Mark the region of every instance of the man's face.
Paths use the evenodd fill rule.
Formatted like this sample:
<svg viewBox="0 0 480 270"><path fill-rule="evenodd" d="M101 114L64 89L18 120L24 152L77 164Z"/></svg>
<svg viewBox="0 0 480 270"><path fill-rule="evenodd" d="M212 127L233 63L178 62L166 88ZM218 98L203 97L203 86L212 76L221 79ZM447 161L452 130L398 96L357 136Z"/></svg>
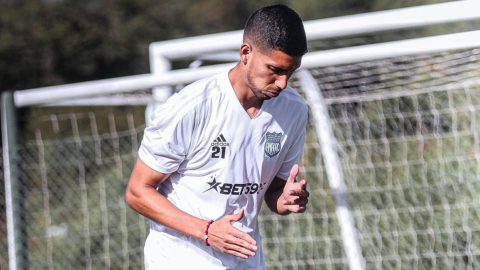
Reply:
<svg viewBox="0 0 480 270"><path fill-rule="evenodd" d="M265 54L257 50L251 56L249 66L247 73L247 82L248 86L257 98L263 100L267 100L278 96L282 90L286 88L288 80L296 69L300 67L302 56L290 56L278 50L272 50L270 54Z"/></svg>

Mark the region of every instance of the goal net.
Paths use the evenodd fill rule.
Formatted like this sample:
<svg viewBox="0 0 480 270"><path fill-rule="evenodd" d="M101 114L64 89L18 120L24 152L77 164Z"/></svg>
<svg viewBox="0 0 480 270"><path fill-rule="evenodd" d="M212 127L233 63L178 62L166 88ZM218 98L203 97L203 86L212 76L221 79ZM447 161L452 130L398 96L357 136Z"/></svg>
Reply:
<svg viewBox="0 0 480 270"><path fill-rule="evenodd" d="M477 194L480 190L480 78L480 48L469 48L383 57L375 60L345 61L341 64L317 65L305 57L307 67L323 97L334 137L334 148L337 154L358 243L365 269L480 269L480 200ZM20 138L18 165L24 212L20 213L26 238L22 245L29 267L37 269L141 269L143 265L143 245L148 232L149 221L132 210L125 204L124 193L145 128L145 112L152 90L138 89L128 94L104 96L96 101L109 106L83 106L81 102L47 107L33 106L19 114ZM336 208L337 204L330 182L315 119L310 114L304 151L299 177L307 179L310 199L306 213L286 216L275 215L263 207L259 219L268 269L347 269L349 265ZM310 52L350 47L391 40L385 33L309 42ZM4 186L0 190L0 260L3 269L9 259L4 200ZM295 73L289 84L303 95L311 109L315 104L308 98L300 77ZM165 85L174 91L181 89L181 84L172 83Z"/></svg>
<svg viewBox="0 0 480 270"><path fill-rule="evenodd" d="M480 50L471 50L402 57L330 67L310 69L323 92L330 116L360 245L368 268L389 269L475 269L480 267L478 248L480 244L479 177L480 144L478 134L480 127ZM53 114L42 115L47 108L35 108L31 114L40 115L25 128L30 134L21 147L21 181L25 188L26 225L28 233L29 263L41 269L61 265L74 265L81 269L115 268L124 269L142 267L142 244L148 232L148 222L126 206L123 195L126 183L132 168L144 127L144 106L108 109L93 108L89 111L62 113L61 107ZM324 269L345 269L347 265L335 210L335 203L326 174L315 128L312 121L308 127L308 133L300 175L308 180L311 196L308 211L303 215L278 216L263 210L260 220L267 263L271 269ZM293 77L292 85L302 93L300 82Z"/></svg>
<svg viewBox="0 0 480 270"><path fill-rule="evenodd" d="M477 195L480 190L479 178L480 84L480 49L413 55L309 70L322 91L332 126L347 191L347 197L351 208L366 269L476 269L480 267L478 248L480 243L479 199ZM285 267L311 269L344 269L348 267L336 215L333 194L327 178L314 128L311 122L302 171L308 179L312 196L308 214L285 218L285 222L279 222L279 217L268 215L262 217L271 222L266 229L270 237L267 241L274 253L268 253L272 263L280 269Z"/></svg>

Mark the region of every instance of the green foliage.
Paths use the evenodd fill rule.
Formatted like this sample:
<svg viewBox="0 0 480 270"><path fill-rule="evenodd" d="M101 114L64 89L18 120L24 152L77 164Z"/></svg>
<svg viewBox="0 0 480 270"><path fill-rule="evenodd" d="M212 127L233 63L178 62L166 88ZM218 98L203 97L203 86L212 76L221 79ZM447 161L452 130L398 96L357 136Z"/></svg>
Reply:
<svg viewBox="0 0 480 270"><path fill-rule="evenodd" d="M150 0L88 1L45 2L36 0L23 0L9 4L1 2L0 31L0 89L23 89L144 73L149 73L148 46L152 42L197 35L241 29L252 8L261 4L247 5L240 1L222 1L216 0L196 2L181 0L159 2Z"/></svg>
<svg viewBox="0 0 480 270"><path fill-rule="evenodd" d="M303 1L285 0L278 1L270 0L255 1L251 0L209 0L193 2L188 0L166 0L162 1L144 0L118 0L114 1L82 0L45 1L35 0L24 0L20 1L0 1L0 91L32 88L145 73L149 73L148 46L151 42L242 29L248 17L254 10L269 4L286 4L297 10L304 20L309 20L430 3L445 2L440 0L367 1L363 0L321 1L307 0Z"/></svg>

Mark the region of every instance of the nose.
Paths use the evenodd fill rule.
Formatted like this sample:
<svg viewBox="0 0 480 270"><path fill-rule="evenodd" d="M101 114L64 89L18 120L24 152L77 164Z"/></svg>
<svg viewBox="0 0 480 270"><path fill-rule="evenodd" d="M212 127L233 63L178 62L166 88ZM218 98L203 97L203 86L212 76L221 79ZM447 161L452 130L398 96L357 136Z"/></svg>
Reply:
<svg viewBox="0 0 480 270"><path fill-rule="evenodd" d="M280 75L282 76L278 76L275 82L275 84L278 88L282 90L286 88L287 87L288 77L287 75Z"/></svg>

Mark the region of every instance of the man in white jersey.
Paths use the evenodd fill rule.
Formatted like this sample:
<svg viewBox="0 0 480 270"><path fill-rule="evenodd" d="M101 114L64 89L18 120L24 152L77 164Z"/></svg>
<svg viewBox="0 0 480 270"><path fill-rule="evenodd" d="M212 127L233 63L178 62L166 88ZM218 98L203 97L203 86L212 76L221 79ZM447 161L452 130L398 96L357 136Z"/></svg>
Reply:
<svg viewBox="0 0 480 270"><path fill-rule="evenodd" d="M254 12L247 22L244 33L244 41L240 49L240 61L233 69L189 85L173 96L151 116L152 125L146 128L139 154L126 191L126 200L133 209L152 220L150 233L146 241L144 253L146 269L265 269L257 218L263 199L271 210L281 215L305 212L308 196L305 179L297 183L298 164L302 155L307 117L307 106L298 93L287 85L288 80L296 69L300 67L302 57L307 51L305 34L302 21L294 11L283 5L267 6Z"/></svg>

